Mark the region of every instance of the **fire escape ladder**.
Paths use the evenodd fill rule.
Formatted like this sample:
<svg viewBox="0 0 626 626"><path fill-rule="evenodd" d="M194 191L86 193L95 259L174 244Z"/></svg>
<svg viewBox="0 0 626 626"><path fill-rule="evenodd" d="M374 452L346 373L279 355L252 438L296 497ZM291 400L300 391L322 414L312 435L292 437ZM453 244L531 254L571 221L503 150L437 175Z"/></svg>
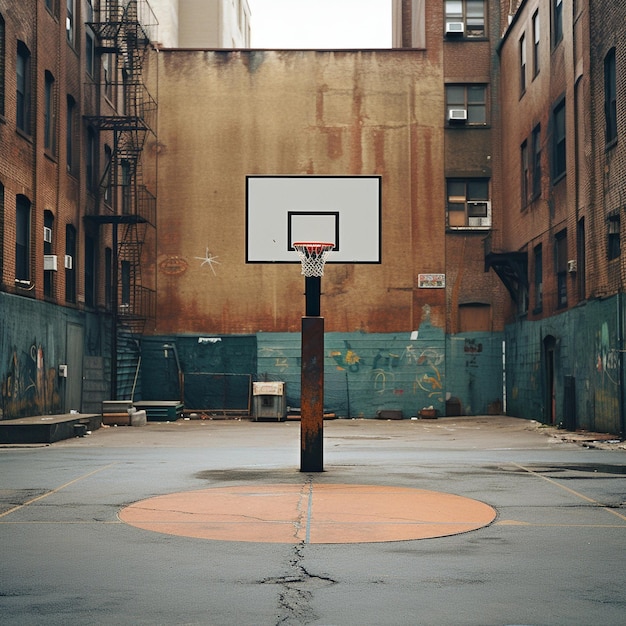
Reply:
<svg viewBox="0 0 626 626"><path fill-rule="evenodd" d="M116 312L119 332L142 334L147 321L155 317L156 292L142 283L142 255L148 227L156 227L156 198L145 185L142 164L142 156L148 134L153 132L156 120L157 104L144 84L143 67L157 21L146 0L101 0L95 22L88 23L98 40L98 52L113 59L106 82L95 85L96 91L94 101L98 103L98 114L86 117L89 124L103 133L107 133L112 143L109 162L104 164L104 172L100 181L94 214L88 217L98 224L113 224L117 261Z"/></svg>

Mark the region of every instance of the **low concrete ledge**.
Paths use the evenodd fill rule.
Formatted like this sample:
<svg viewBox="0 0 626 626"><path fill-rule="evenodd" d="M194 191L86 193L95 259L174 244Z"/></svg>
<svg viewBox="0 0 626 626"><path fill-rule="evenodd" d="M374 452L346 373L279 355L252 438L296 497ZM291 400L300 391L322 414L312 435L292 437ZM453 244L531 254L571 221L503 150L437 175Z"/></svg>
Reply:
<svg viewBox="0 0 626 626"><path fill-rule="evenodd" d="M88 431L97 430L101 425L101 415L95 414L82 414L72 413L65 414L42 416L34 416L8 420L0 420L0 443L8 444L51 443L81 435Z"/></svg>

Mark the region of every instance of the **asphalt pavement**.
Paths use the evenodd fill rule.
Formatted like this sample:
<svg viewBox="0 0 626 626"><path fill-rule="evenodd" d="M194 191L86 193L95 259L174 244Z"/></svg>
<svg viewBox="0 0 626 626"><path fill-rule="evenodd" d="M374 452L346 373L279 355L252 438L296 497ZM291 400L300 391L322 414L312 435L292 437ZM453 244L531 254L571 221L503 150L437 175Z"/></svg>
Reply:
<svg viewBox="0 0 626 626"><path fill-rule="evenodd" d="M620 442L565 434L525 420L488 416L443 418L432 420L331 420L324 423L324 473L300 473L300 434L297 420L277 423L242 420L204 420L104 428L85 436L49 445L0 446L0 623L26 625L295 625L341 626L428 625L492 626L621 625L625 622L626 451ZM448 501L470 501L492 508L496 517L470 531L418 539L387 538L374 528L386 505L380 494L391 492L406 498L406 517L401 523L416 526L437 510L434 499L409 507L412 494L441 494ZM228 518L228 497L245 494L248 499L236 501L239 514L260 523L293 524L290 520L259 519L268 498L301 493L298 523L315 520L322 508L333 531L316 542L302 529L273 541L263 534L232 536L240 519ZM203 511L200 521L176 509L177 525L209 529L230 524L227 539L181 534L164 525L147 528L135 525L126 513L163 498L173 503L180 494ZM219 495L223 507L218 519L214 499L204 506L199 495ZM355 541L346 538L357 525L361 533ZM397 522L401 511L386 511Z"/></svg>

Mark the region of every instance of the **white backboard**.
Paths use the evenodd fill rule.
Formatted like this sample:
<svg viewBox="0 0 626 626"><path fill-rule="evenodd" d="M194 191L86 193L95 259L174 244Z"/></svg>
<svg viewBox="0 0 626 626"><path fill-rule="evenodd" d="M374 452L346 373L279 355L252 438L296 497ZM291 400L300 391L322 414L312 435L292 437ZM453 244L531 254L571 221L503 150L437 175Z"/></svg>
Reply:
<svg viewBox="0 0 626 626"><path fill-rule="evenodd" d="M331 242L336 246L327 258L327 263L381 263L381 176L246 176L246 263L300 263L292 244L299 241Z"/></svg>

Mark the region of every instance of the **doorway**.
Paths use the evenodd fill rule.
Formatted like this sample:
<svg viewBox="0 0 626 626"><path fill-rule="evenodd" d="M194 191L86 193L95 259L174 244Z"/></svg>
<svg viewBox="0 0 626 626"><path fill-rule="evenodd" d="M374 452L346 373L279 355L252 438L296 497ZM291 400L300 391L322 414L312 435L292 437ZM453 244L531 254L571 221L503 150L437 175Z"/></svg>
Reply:
<svg viewBox="0 0 626 626"><path fill-rule="evenodd" d="M543 344L544 350L545 393L545 407L544 412L545 422L552 425L556 424L556 396L555 373L555 360L556 340L553 336L549 335L544 338Z"/></svg>

